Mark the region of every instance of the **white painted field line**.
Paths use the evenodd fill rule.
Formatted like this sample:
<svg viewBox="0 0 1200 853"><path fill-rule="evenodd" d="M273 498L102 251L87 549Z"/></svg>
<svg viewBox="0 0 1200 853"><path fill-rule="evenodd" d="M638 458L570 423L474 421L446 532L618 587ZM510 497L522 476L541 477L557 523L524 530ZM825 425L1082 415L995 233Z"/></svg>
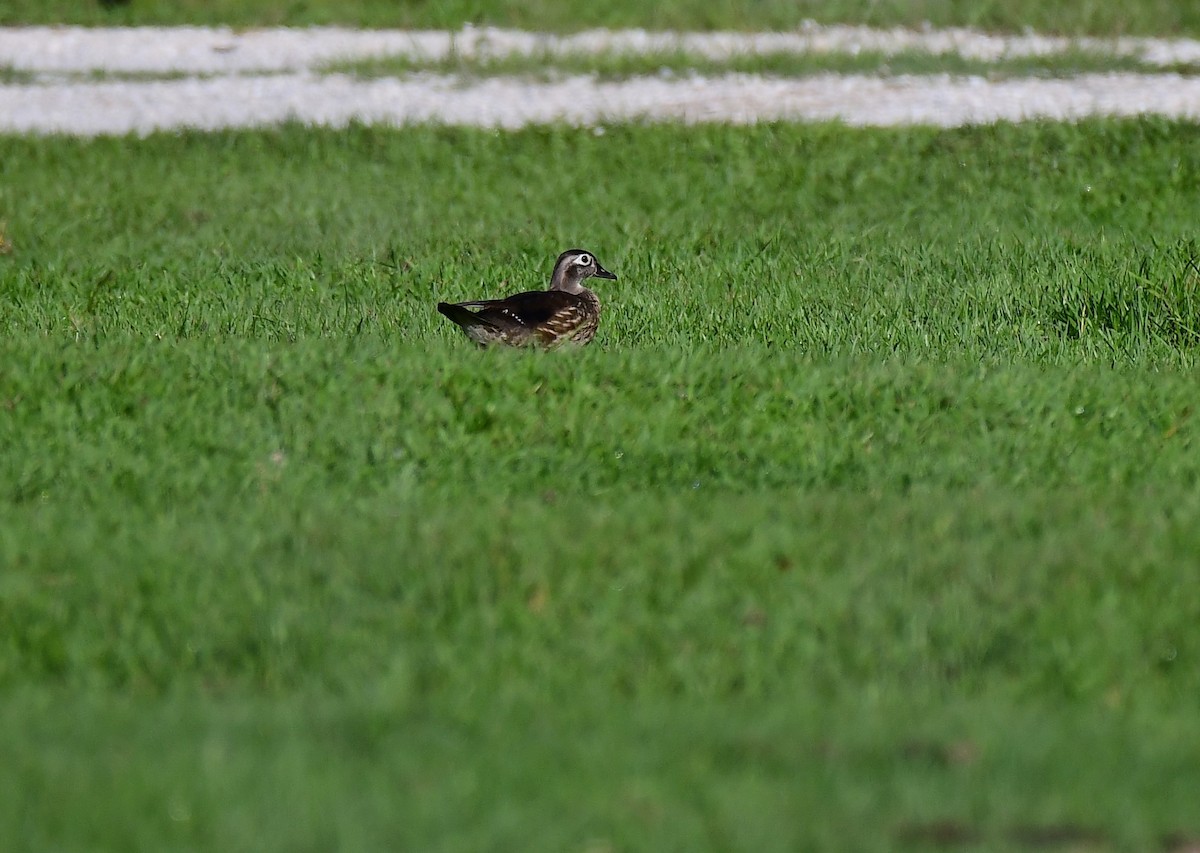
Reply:
<svg viewBox="0 0 1200 853"><path fill-rule="evenodd" d="M452 55L479 57L515 55L681 52L716 60L742 55L781 53L880 53L889 56L906 50L988 61L1058 54L1075 49L1133 57L1153 66L1200 62L1200 40L1155 38L1081 39L1036 35L997 35L963 28L918 30L812 25L788 33L652 33L640 30L593 30L565 36L489 28L468 28L458 31L357 30L330 28L235 30L220 27L120 28L48 27L0 28L0 65L35 73L55 73L100 71L138 73L182 72L212 74L301 71L337 61L392 56L434 61Z"/></svg>
<svg viewBox="0 0 1200 853"><path fill-rule="evenodd" d="M429 75L400 79L360 80L349 76L303 74L166 81L0 86L0 131L89 135L135 133L182 127L209 129L271 125L290 119L338 127L354 120L395 125L426 123L511 128L559 121L582 126L629 120L742 123L770 120L841 120L851 125L878 126L917 124L944 126L1039 118L1077 119L1089 116L1151 114L1200 120L1200 79L1173 75L1102 74L1065 79L1017 79L1002 81L944 76L890 78L828 75L796 79L740 75L669 80L648 77L603 83L582 75L544 84L498 76L465 84L460 78Z"/></svg>

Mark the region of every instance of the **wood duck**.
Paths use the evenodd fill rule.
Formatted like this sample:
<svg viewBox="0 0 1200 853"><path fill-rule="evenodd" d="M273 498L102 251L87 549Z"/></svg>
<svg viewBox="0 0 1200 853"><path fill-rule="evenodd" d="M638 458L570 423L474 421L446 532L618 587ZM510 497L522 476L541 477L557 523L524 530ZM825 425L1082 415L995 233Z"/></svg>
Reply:
<svg viewBox="0 0 1200 853"><path fill-rule="evenodd" d="M459 326L470 339L482 346L497 344L516 346L532 345L552 348L567 342L582 346L591 341L596 332L601 311L600 302L595 293L582 284L590 277L613 280L618 277L605 269L589 251L571 248L557 258L548 290L518 293L503 299L470 301L458 303L438 302L437 310Z"/></svg>

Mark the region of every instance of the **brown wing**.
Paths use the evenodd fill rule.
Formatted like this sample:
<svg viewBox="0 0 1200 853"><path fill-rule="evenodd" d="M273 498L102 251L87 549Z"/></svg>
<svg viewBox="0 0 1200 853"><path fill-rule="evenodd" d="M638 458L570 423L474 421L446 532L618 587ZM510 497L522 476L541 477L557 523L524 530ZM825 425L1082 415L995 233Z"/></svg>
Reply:
<svg viewBox="0 0 1200 853"><path fill-rule="evenodd" d="M480 344L502 343L519 346L535 343L550 347L570 339L581 344L590 341L596 329L599 311L594 299L562 291L528 291L498 300L477 300L448 305L440 302L437 309L463 328L467 335Z"/></svg>
<svg viewBox="0 0 1200 853"><path fill-rule="evenodd" d="M570 315L580 308L581 298L573 294L561 291L530 291L519 293L500 300L485 300L457 303L463 307L475 309L478 318L500 326L515 324L532 329L553 322L561 315Z"/></svg>
<svg viewBox="0 0 1200 853"><path fill-rule="evenodd" d="M588 320L590 304L580 296L562 291L528 291L499 300L489 300L461 303L462 307L477 308L476 317L501 331L502 337L509 343L518 344L536 341L547 346L569 336Z"/></svg>

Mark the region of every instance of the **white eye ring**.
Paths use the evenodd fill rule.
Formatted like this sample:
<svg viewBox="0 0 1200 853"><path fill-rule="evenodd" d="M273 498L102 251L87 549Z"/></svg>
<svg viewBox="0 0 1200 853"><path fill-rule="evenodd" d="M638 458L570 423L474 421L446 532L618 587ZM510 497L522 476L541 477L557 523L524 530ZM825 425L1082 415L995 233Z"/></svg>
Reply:
<svg viewBox="0 0 1200 853"><path fill-rule="evenodd" d="M581 266L590 266L592 263L592 259L590 255L585 253L578 256L575 261L575 264Z"/></svg>

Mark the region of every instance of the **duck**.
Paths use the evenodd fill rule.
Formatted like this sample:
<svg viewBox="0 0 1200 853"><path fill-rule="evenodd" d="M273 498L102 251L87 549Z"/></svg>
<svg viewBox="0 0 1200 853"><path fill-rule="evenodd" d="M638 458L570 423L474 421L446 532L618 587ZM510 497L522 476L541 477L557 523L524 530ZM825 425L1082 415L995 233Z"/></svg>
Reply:
<svg viewBox="0 0 1200 853"><path fill-rule="evenodd" d="M542 347L550 350L564 344L587 345L596 335L602 306L595 293L583 284L590 278L616 280L617 276L603 267L592 252L576 248L562 252L555 262L548 290L517 293L502 299L468 301L456 303L438 302L437 310L457 325L473 341L482 347L497 345Z"/></svg>

